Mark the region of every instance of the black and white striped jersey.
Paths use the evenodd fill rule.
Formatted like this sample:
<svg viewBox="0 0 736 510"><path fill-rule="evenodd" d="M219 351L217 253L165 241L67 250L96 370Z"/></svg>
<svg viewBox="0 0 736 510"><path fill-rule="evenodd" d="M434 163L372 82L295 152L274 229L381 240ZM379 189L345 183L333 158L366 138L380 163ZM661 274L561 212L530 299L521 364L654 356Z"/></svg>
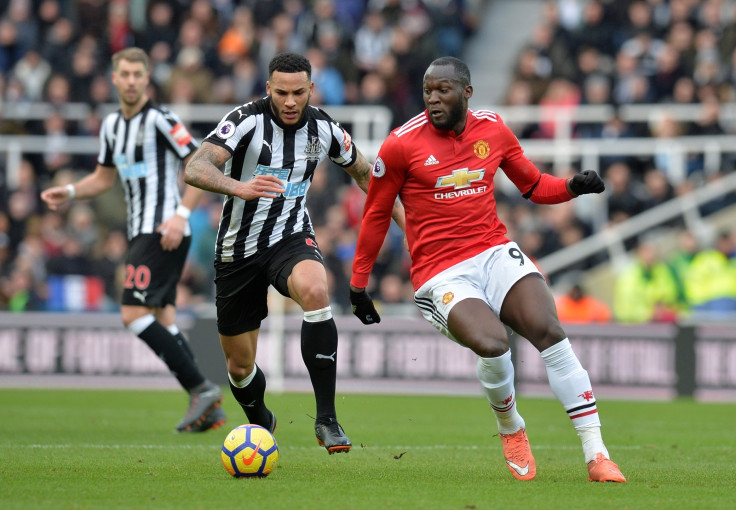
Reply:
<svg viewBox="0 0 736 510"><path fill-rule="evenodd" d="M100 130L100 150L97 162L103 166L116 167L123 185L127 207L127 227L128 239L132 239L141 234L155 233L157 227L164 221L174 215L181 198L178 179L183 160L197 148L197 143L177 115L166 108L149 100L135 116L126 120L120 110L106 115ZM188 223L184 235L192 235Z"/></svg>
<svg viewBox="0 0 736 510"><path fill-rule="evenodd" d="M282 181L286 191L275 198L262 198L248 201L232 196L225 196L216 245L216 260L226 262L243 259L271 246L286 236L299 232L314 233L306 205L306 197L316 168L326 157L342 167L353 165L357 156L357 151L349 134L323 110L309 105L298 125L285 127L272 113L269 97L242 105L229 112L204 140L228 149L232 156L223 169L225 175L242 182L250 180L257 175L274 175Z"/></svg>

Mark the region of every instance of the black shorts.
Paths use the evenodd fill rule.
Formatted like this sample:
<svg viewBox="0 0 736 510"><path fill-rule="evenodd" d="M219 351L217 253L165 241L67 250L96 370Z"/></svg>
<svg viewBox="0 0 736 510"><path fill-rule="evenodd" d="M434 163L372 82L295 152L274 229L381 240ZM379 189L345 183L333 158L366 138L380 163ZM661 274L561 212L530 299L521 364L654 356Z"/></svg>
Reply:
<svg viewBox="0 0 736 510"><path fill-rule="evenodd" d="M322 254L313 236L303 233L288 236L266 250L239 261L229 262L215 262L215 273L217 320L218 330L221 335L233 336L259 328L262 320L268 316L267 297L269 285L273 285L282 295L289 297L287 281L295 265L303 260L313 260L323 263Z"/></svg>
<svg viewBox="0 0 736 510"><path fill-rule="evenodd" d="M191 237L184 237L180 245L175 250L166 251L161 247L161 234L141 234L130 241L126 258L124 289L121 301L123 305L145 306L151 308L163 307L169 304L175 304L177 285L181 276L191 242Z"/></svg>

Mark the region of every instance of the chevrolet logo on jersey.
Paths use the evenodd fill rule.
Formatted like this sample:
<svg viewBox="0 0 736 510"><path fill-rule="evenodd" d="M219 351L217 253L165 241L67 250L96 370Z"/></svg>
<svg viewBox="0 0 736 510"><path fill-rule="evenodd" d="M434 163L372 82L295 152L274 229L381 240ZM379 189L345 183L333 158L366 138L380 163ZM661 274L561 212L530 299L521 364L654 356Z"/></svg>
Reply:
<svg viewBox="0 0 736 510"><path fill-rule="evenodd" d="M470 186L472 182L482 179L485 171L485 169L468 171L468 169L461 169L457 170L453 170L452 175L439 177L435 188L439 188L452 186L457 189L465 188Z"/></svg>
<svg viewBox="0 0 736 510"><path fill-rule="evenodd" d="M470 195L485 193L488 189L487 185L471 187L471 184L482 179L486 169L473 170L463 169L453 170L451 175L439 177L437 181L436 188L440 188L453 187L453 191L443 192L436 192L433 197L437 200L442 200L453 199Z"/></svg>

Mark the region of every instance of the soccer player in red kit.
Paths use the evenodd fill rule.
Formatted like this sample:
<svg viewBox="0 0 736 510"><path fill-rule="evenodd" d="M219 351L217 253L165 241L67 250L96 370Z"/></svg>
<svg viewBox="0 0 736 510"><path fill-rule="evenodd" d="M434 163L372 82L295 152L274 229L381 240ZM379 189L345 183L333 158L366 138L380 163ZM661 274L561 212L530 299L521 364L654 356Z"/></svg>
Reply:
<svg viewBox="0 0 736 510"><path fill-rule="evenodd" d="M514 372L505 324L529 341L539 350L545 364L551 388L569 416L580 438L591 481L626 482L625 478L611 459L601 437L600 422L590 379L574 353L558 319L552 295L535 264L506 235L506 229L496 213L493 178L500 167L527 200L540 204L562 203L585 193L602 193L605 184L594 171L585 171L567 180L542 173L525 157L517 139L497 114L490 111L467 109L473 90L467 65L454 57L435 59L424 74L423 93L426 110L389 134L374 164L353 266L350 293L353 312L365 324L381 322L365 287L388 228L395 199L398 195L405 208L407 238L412 262L411 273L416 303L427 320L446 336L478 354L476 373L497 420L506 465L515 479L532 480L537 471L524 423L515 400Z"/></svg>

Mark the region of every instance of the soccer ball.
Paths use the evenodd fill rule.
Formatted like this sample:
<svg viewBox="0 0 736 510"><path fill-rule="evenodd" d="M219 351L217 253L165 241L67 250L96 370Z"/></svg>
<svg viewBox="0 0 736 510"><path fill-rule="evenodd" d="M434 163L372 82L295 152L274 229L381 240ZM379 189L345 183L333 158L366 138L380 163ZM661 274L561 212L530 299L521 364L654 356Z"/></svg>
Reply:
<svg viewBox="0 0 736 510"><path fill-rule="evenodd" d="M231 475L237 478L246 477L264 477L271 473L277 464L279 456L278 444L272 434L266 429L258 425L246 424L237 427L227 434L221 452L221 459L224 467Z"/></svg>

